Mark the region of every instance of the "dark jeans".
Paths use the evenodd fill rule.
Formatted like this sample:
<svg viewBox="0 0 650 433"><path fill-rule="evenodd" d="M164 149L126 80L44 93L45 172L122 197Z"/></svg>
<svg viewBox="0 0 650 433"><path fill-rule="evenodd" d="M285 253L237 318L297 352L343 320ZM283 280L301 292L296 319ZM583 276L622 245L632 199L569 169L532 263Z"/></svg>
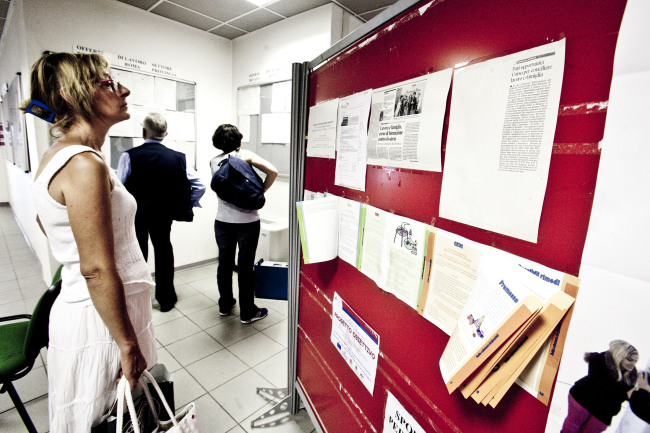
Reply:
<svg viewBox="0 0 650 433"><path fill-rule="evenodd" d="M174 284L174 259L173 250L170 238L172 219L168 217L162 217L158 215L154 215L141 211L137 211L135 218L135 229L138 242L146 261L148 257L148 239L150 236L153 247L155 258L155 298L162 307L169 306L173 306L177 300Z"/></svg>
<svg viewBox="0 0 650 433"><path fill-rule="evenodd" d="M235 263L235 257L236 247L239 246L238 259L238 275L240 314L241 321L250 319L257 313L258 308L254 303L254 260L260 232L260 220L249 223L227 223L214 220L215 236L219 251L219 257L217 275L217 282L220 295L219 304L221 311L229 311L233 300L232 279Z"/></svg>

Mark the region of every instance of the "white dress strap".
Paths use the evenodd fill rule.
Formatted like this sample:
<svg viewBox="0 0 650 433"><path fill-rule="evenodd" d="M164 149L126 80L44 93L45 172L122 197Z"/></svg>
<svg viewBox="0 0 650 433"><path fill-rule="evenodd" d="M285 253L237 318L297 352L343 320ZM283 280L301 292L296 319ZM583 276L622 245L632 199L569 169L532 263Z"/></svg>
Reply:
<svg viewBox="0 0 650 433"><path fill-rule="evenodd" d="M103 158L97 151L87 146L81 145L72 145L63 148L57 152L47 164L46 166L35 181L36 182L48 188L51 180L68 162L72 157L80 153L87 152L92 152Z"/></svg>

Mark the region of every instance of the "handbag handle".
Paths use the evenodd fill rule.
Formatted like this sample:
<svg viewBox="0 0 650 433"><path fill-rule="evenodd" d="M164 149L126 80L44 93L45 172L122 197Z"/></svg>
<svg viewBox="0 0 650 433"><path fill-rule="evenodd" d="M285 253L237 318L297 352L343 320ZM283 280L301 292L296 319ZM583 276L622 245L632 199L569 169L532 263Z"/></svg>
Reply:
<svg viewBox="0 0 650 433"><path fill-rule="evenodd" d="M144 383L142 376L146 377L147 379L152 385L156 391L168 415L174 426L178 426L179 425L176 419L175 415L165 398L163 393L158 384L154 378L148 370L144 370L142 375L140 379L143 385L143 390L150 406L157 419L157 417L150 392L148 387Z"/></svg>
<svg viewBox="0 0 650 433"><path fill-rule="evenodd" d="M141 433L139 425L137 421L137 416L129 384L125 376L123 375L118 383L117 392L117 419L116 432L123 432L124 402L126 400L128 411L131 417L134 433Z"/></svg>
<svg viewBox="0 0 650 433"><path fill-rule="evenodd" d="M118 383L117 394L117 421L116 432L121 433L123 426L124 400L126 400L127 406L132 422L134 433L141 433L139 425L137 421L137 415L130 387L124 375L123 375ZM158 425L158 415L150 392L143 378L145 376L155 389L172 422L175 427L179 426L175 416L164 396L162 391L153 376L145 369L142 375L139 379L139 381L156 422Z"/></svg>

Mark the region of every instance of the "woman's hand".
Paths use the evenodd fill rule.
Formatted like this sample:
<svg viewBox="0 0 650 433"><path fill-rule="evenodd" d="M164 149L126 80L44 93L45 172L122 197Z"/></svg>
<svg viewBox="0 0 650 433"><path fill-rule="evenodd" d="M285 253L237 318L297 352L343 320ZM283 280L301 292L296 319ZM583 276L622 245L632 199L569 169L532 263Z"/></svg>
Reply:
<svg viewBox="0 0 650 433"><path fill-rule="evenodd" d="M138 380L147 366L146 360L142 354L138 345L137 344L121 350L121 363L122 371L129 383L132 391L138 383Z"/></svg>
<svg viewBox="0 0 650 433"><path fill-rule="evenodd" d="M650 392L650 373L646 372L643 372L638 375L637 381L637 385L638 389L642 389L646 391Z"/></svg>

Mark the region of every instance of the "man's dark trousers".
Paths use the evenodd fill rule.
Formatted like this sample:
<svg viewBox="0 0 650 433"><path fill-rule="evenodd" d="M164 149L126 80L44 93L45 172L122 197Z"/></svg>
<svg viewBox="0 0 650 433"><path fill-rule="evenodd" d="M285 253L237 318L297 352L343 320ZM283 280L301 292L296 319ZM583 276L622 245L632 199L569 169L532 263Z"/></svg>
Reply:
<svg viewBox="0 0 650 433"><path fill-rule="evenodd" d="M169 149L159 143L146 143L126 151L130 155L131 171L125 182L125 187L135 198L138 205L135 220L136 233L143 255L147 260L148 246L147 237L150 236L154 248L155 262L156 297L163 312L171 310L177 299L173 283L174 267L173 249L169 237L173 220L192 221L191 184L187 177L185 154Z"/></svg>
<svg viewBox="0 0 650 433"><path fill-rule="evenodd" d="M148 258L148 239L150 236L153 247L155 258L155 297L159 304L161 311L168 311L173 307L177 300L173 279L174 279L174 258L172 245L170 239L171 226L173 221L170 217L161 216L154 213L150 215L148 211L138 209L135 218L135 229L137 238L145 260Z"/></svg>

